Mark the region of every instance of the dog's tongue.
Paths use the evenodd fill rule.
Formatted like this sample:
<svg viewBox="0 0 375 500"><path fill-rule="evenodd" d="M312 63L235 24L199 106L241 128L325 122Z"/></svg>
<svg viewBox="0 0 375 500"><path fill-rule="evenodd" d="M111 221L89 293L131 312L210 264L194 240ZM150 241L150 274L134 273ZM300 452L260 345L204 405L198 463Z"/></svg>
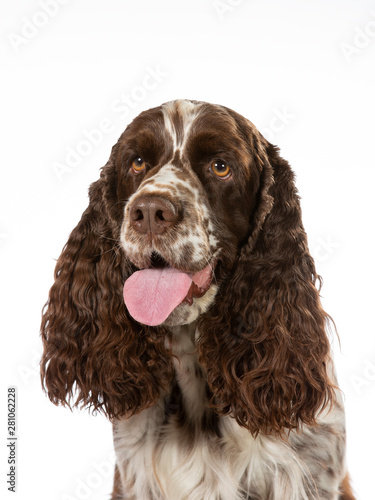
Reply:
<svg viewBox="0 0 375 500"><path fill-rule="evenodd" d="M164 322L173 310L183 301L187 294L192 283L192 275L187 273L182 272L170 267L159 269L145 269L134 273L126 280L123 291L125 303L131 316L140 323L152 326L159 325Z"/></svg>

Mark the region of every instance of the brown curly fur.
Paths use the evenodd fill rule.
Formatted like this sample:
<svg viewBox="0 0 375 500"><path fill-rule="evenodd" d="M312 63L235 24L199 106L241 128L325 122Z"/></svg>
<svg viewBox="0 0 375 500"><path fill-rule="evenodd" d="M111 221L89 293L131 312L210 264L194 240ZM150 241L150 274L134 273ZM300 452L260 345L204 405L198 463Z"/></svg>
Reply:
<svg viewBox="0 0 375 500"><path fill-rule="evenodd" d="M206 369L208 381L213 392L212 403L219 413L231 413L241 425L246 427L253 433L282 433L284 429L297 428L300 423L313 424L319 410L332 402L334 395L332 382L327 375L330 347L326 332L326 328L329 317L321 307L318 291L315 285L321 279L317 276L313 260L308 250L306 235L302 224L300 204L294 183L294 176L287 162L280 157L276 148L268 144L264 154L259 159L262 164L262 178L257 211L253 214L254 228L248 243L240 250L234 270L220 289L217 303L220 307L212 308L200 321L200 360Z"/></svg>
<svg viewBox="0 0 375 500"><path fill-rule="evenodd" d="M122 295L124 280L134 271L122 252L115 244L119 234L119 225L112 218L109 208L115 205L111 195L111 184L114 168L112 157L102 171L100 179L90 187L90 203L77 226L72 232L57 262L55 273L55 281L49 293L49 300L45 306L41 327L44 350L41 366L41 376L50 399L53 403L72 404L75 388L78 393L74 404L100 410L112 418L126 414L131 415L153 404L167 385L172 375L171 357L164 346L166 332L162 328L152 329L138 324L127 314Z"/></svg>

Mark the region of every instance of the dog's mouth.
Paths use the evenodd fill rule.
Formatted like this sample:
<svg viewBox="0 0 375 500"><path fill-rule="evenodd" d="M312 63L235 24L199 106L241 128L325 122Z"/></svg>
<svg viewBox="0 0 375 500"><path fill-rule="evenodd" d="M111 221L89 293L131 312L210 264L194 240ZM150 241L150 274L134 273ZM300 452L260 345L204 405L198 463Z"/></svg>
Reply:
<svg viewBox="0 0 375 500"><path fill-rule="evenodd" d="M201 270L196 272L191 272L177 269L173 267L157 252L152 252L149 267L136 271L126 281L124 287L124 300L129 312L134 319L143 324L154 326L162 324L176 307L183 303L191 306L195 298L200 298L207 292L211 285L213 278L215 266L215 262L211 262Z"/></svg>
<svg viewBox="0 0 375 500"><path fill-rule="evenodd" d="M173 267L162 257L160 253L153 251L151 254L150 261L150 265L146 267L153 268L159 268Z"/></svg>

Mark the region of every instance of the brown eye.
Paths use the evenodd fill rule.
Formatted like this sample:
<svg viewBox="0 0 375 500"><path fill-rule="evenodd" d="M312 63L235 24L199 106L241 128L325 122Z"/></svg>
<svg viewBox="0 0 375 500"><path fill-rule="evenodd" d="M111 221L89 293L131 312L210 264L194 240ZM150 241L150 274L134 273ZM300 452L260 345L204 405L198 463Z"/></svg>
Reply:
<svg viewBox="0 0 375 500"><path fill-rule="evenodd" d="M212 162L210 170L218 177L223 179L229 177L231 173L230 167L223 161L221 160L217 160L213 162Z"/></svg>
<svg viewBox="0 0 375 500"><path fill-rule="evenodd" d="M146 164L141 157L136 157L132 162L132 169L137 173L141 171L145 168Z"/></svg>

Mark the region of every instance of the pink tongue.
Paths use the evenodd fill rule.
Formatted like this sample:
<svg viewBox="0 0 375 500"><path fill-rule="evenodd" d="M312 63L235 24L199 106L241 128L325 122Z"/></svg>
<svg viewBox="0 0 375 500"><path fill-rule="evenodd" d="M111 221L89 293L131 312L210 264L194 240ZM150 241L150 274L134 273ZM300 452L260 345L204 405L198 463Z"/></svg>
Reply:
<svg viewBox="0 0 375 500"><path fill-rule="evenodd" d="M134 319L143 324L154 326L159 325L165 321L170 314L183 300L186 296L192 283L192 275L182 272L170 267L159 269L145 269L134 273L126 280L123 292L124 300L129 312Z"/></svg>

